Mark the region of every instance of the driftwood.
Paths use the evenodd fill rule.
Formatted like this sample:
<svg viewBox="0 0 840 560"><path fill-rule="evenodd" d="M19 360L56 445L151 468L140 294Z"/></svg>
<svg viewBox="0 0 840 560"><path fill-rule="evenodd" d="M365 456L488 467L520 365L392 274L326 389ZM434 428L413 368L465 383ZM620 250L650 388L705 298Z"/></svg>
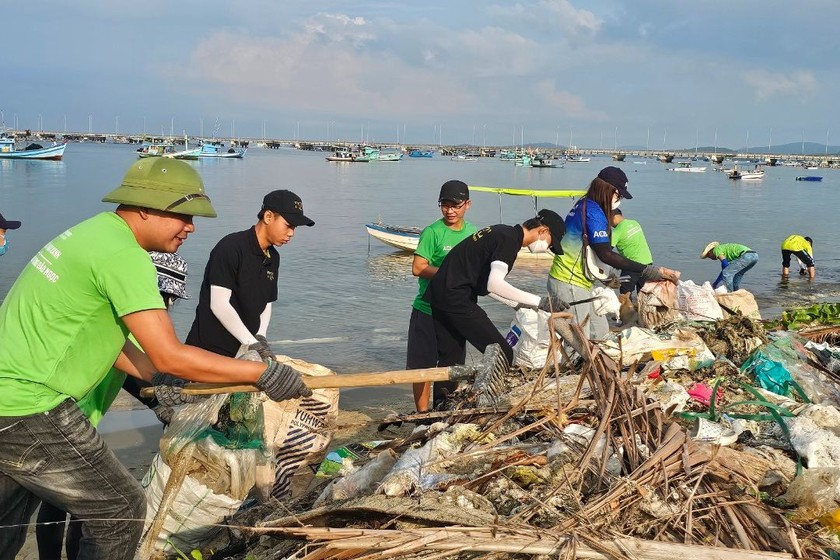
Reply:
<svg viewBox="0 0 840 560"><path fill-rule="evenodd" d="M394 558L426 550L457 552L475 552L552 555L573 552L570 558L608 560L625 555L641 560L672 560L676 559L713 560L785 559L794 557L786 553L773 553L718 547L708 547L676 543L649 541L626 537L617 537L599 542L597 550L591 543L580 542L574 536L556 537L548 536L536 530L510 529L501 527L467 528L451 526L444 528L401 530L378 530L301 527L249 529L258 534L276 534L323 543L322 548L334 554L324 554L325 550L297 557L301 560L335 558L350 559L379 558Z"/></svg>

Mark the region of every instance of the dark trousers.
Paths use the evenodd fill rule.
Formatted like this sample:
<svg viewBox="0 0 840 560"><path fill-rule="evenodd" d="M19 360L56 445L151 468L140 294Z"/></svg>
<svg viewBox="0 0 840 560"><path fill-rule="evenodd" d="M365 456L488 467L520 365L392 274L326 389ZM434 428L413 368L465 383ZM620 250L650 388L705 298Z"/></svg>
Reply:
<svg viewBox="0 0 840 560"><path fill-rule="evenodd" d="M74 515L80 520L82 536L78 556L87 560L132 560L141 535L146 509L145 497L141 486L113 454L73 400L68 399L49 411L22 417L0 417L0 528L0 556L0 560L13 560L26 538L26 527L33 512L42 500Z"/></svg>
<svg viewBox="0 0 840 560"><path fill-rule="evenodd" d="M645 281L641 279L641 273L637 272L630 272L622 270L621 272L621 276L628 276L627 280L621 282L619 290L620 294L637 292L641 290L645 282Z"/></svg>
<svg viewBox="0 0 840 560"><path fill-rule="evenodd" d="M476 303L471 303L455 309L447 309L431 308L438 348L438 366L458 365L464 363L466 345L467 341L483 353L489 344L499 343L509 362L513 363L513 350L482 308ZM456 383L448 382L435 382L433 392L433 401L435 406L444 399L446 394L454 390Z"/></svg>

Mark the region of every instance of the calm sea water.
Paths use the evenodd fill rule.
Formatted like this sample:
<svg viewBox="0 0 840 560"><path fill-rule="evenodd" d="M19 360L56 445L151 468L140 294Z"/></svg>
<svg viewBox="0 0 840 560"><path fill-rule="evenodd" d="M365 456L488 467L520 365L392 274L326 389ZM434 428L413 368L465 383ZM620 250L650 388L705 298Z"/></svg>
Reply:
<svg viewBox="0 0 840 560"><path fill-rule="evenodd" d="M369 238L363 224L380 218L387 223L424 226L440 217L436 202L439 186L448 179L460 179L472 185L545 189L584 189L603 166L614 164L605 157L559 169L522 168L494 159L457 162L444 157L408 159L395 163L347 164L325 162L323 153L251 148L244 160L203 160L191 163L200 171L220 218L196 220L196 231L180 250L190 266L189 291L197 296L208 252L223 235L253 226L264 194L279 187L293 190L303 198L307 214L317 222L313 228L299 228L292 243L280 249L279 300L275 305L268 337L277 351L346 372L398 369L404 367L405 336L416 283L410 272L411 258ZM747 274L742 286L754 292L767 316L786 306L840 298L840 249L835 242L840 194L840 170L807 171L781 167L768 168L765 180L753 183L729 181L722 173L683 174L665 172L666 165L650 160L643 166L629 160L618 164L627 172L632 200L622 202L624 215L641 222L657 263L683 271L683 279L713 280L719 272L718 264L697 257L708 241L739 242L759 251L760 263ZM136 156L133 146L105 144L69 144L63 162L35 162L0 160L0 210L7 219L22 219L23 227L10 233L10 251L0 259L0 297L4 296L28 259L57 233L98 212L114 208L99 201L104 194L116 186ZM519 223L535 214L531 198L505 197L500 207L497 195L475 192L468 219L479 226L497 223ZM793 275L789 284L780 283L780 242L792 232L813 237L818 271L814 284ZM542 294L548 265L519 261L509 279L516 285ZM172 314L180 337L185 337L192 321L196 298L178 304ZM486 307L501 329L509 324L513 312L491 300ZM566 215L572 199L541 199L538 204ZM822 183L796 182L796 175L823 175Z"/></svg>

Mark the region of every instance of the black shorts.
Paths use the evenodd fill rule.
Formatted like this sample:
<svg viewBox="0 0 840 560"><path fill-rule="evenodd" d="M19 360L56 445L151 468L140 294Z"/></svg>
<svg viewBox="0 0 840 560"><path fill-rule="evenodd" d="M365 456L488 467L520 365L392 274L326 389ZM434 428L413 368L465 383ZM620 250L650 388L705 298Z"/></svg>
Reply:
<svg viewBox="0 0 840 560"><path fill-rule="evenodd" d="M791 255L795 256L808 268L815 266L813 258L806 251L802 250L796 252L784 249L782 249L782 259L784 268L789 268L791 263Z"/></svg>
<svg viewBox="0 0 840 560"><path fill-rule="evenodd" d="M436 367L438 363L438 348L434 324L432 316L412 307L409 325L406 358L406 369L419 369Z"/></svg>

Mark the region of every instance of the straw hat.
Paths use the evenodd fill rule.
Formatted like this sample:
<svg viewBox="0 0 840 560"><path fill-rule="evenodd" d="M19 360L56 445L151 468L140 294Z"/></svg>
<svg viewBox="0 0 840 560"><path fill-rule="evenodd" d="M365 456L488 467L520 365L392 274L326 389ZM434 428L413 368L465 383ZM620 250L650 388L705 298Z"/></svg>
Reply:
<svg viewBox="0 0 840 560"><path fill-rule="evenodd" d="M708 244L701 253L699 258L705 258L711 250L718 246L719 246L720 242L714 241Z"/></svg>

